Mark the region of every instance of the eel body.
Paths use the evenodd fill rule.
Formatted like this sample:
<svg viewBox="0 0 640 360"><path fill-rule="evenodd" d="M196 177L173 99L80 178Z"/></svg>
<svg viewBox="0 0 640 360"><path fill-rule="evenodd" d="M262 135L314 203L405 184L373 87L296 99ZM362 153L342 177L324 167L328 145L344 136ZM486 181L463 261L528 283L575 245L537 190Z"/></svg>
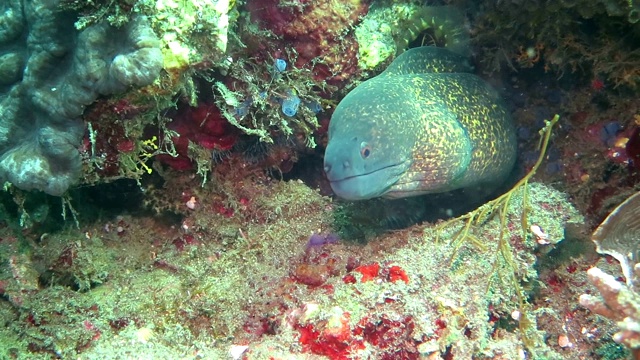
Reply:
<svg viewBox="0 0 640 360"><path fill-rule="evenodd" d="M462 188L490 186L501 183L510 173L516 158L516 142L515 131L508 111L504 106L496 90L480 78L468 72L472 70L465 57L453 53L443 48L431 47L419 47L404 52L381 74L362 83L353 90L340 102L331 118L324 161L324 169L335 195L348 200L360 200L378 197L399 198L431 193L440 193Z"/></svg>

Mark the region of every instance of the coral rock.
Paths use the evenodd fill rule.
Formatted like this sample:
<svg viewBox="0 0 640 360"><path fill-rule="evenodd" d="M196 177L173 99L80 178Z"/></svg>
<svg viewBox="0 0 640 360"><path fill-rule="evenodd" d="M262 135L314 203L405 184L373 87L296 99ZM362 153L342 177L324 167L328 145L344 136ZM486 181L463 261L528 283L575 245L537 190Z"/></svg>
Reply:
<svg viewBox="0 0 640 360"><path fill-rule="evenodd" d="M116 29L104 23L93 25L79 32L74 27L75 15L58 10L59 1L26 1L12 0L0 7L0 23L4 24L0 36L0 51L4 53L0 67L0 99L0 181L7 181L24 190L40 190L52 195L61 195L78 180L81 170L81 159L78 151L84 130L80 117L86 107L100 95L108 95L123 91L132 86L144 86L154 81L162 66L162 54L159 48L159 42L143 18L137 18L121 28Z"/></svg>
<svg viewBox="0 0 640 360"><path fill-rule="evenodd" d="M189 156L189 142L194 143L208 150L221 151L226 151L231 149L235 144L238 136L238 132L222 115L219 109L214 104L201 103L196 107L184 106L180 107L173 120L168 127L179 135L172 138L178 157L172 157L171 155L163 154L157 156L158 160L170 166L174 169L179 171L191 169L193 164Z"/></svg>
<svg viewBox="0 0 640 360"><path fill-rule="evenodd" d="M319 80L327 80L334 83L345 81L358 71L357 63L358 50L352 29L368 11L368 5L366 1L358 0L343 2L332 0L326 0L302 3L297 6L282 6L279 0L259 1L248 1L247 6L251 13L253 20L259 22L262 26L283 37L287 46L293 46L299 55L295 65L299 67L309 66L317 57L320 61L313 67Z"/></svg>
<svg viewBox="0 0 640 360"><path fill-rule="evenodd" d="M620 331L615 334L613 338L617 342L625 345L631 349L633 349L635 354L640 354L640 295L629 287L617 281L613 276L608 274L597 268L592 268L587 271L589 280L600 292L601 298L596 297L586 294L580 296L580 304L595 313L616 321Z"/></svg>

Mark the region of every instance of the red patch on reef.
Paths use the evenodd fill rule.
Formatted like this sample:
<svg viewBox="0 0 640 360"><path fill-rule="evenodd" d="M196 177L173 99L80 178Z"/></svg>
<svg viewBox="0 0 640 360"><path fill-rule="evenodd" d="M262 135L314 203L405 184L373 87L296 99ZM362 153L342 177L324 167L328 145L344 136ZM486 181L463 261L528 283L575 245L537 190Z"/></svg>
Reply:
<svg viewBox="0 0 640 360"><path fill-rule="evenodd" d="M169 155L158 155L157 159L177 170L187 170L193 168L193 163L188 155L189 142L192 142L210 150L226 151L231 149L237 140L238 132L223 116L215 104L200 103L197 107L191 107L186 104L179 106L178 110L168 128L177 132L179 136L172 137L172 141L178 155L176 158Z"/></svg>
<svg viewBox="0 0 640 360"><path fill-rule="evenodd" d="M610 197L618 191L618 186L609 186L594 191L591 196L591 197L587 211L588 213L597 217L598 218L602 216L602 210L605 200Z"/></svg>
<svg viewBox="0 0 640 360"><path fill-rule="evenodd" d="M409 282L409 277L404 269L398 265L386 266L382 268L378 263L374 263L356 266L356 264L349 264L354 260L350 258L347 264L347 269L348 273L342 277L343 282L347 284L352 284L357 282L357 278L350 272L354 271L361 274L360 282L366 282L378 279L388 282L393 282L402 281L408 284Z"/></svg>
<svg viewBox="0 0 640 360"><path fill-rule="evenodd" d="M391 266L388 270L388 280L391 282L395 282L399 280L403 281L408 284L409 282L409 278L407 274L406 275L406 271L399 266Z"/></svg>
<svg viewBox="0 0 640 360"><path fill-rule="evenodd" d="M83 118L88 125L80 150L85 162L95 162L97 166L91 166L92 170L100 176L108 178L121 176L120 161L120 153L130 153L136 150L137 139L130 138L124 124L143 112L149 110L149 104L134 103L127 99L99 99L88 107L84 113Z"/></svg>
<svg viewBox="0 0 640 360"><path fill-rule="evenodd" d="M357 280L353 274L346 274L342 279L345 284L353 284L357 283Z"/></svg>
<svg viewBox="0 0 640 360"><path fill-rule="evenodd" d="M326 356L332 359L351 359L360 350L364 349L366 344L374 348L380 359L390 360L395 359L407 359L411 360L420 358L417 346L421 341L413 339L415 324L411 316L402 317L395 320L386 315L382 315L378 318L364 317L352 330L349 325L349 313L345 312L342 316L326 321L322 321L317 324L298 325L299 341L303 346L305 352Z"/></svg>
<svg viewBox="0 0 640 360"><path fill-rule="evenodd" d="M92 123L92 133L86 132L81 151L87 159L98 159L99 166L93 166L93 170L100 175L106 177L115 177L120 175L119 154L133 151L135 148L135 142L126 136L126 132L121 122L110 122L99 119Z"/></svg>
<svg viewBox="0 0 640 360"><path fill-rule="evenodd" d="M417 349L419 342L412 338L413 332L415 328L415 324L412 317L408 316L395 320L386 315L382 315L379 319L372 319L366 318L362 319L354 331L354 335L360 336L368 343L375 346L378 350L380 355L380 359L388 360L399 359L404 359L411 360L419 358L419 353Z"/></svg>
<svg viewBox="0 0 640 360"><path fill-rule="evenodd" d="M361 282L365 282L370 281L376 278L378 275L380 269L380 265L377 263L372 263L374 264L363 265L359 266L353 270L362 274Z"/></svg>
<svg viewBox="0 0 640 360"><path fill-rule="evenodd" d="M564 285L564 283L562 279L556 274L554 273L550 273L545 282L553 291L553 292L557 293L561 291Z"/></svg>
<svg viewBox="0 0 640 360"><path fill-rule="evenodd" d="M596 91L600 91L604 89L605 88L605 84L603 80L597 77L591 81L591 88Z"/></svg>
<svg viewBox="0 0 640 360"><path fill-rule="evenodd" d="M60 254L52 267L53 268L66 268L72 266L77 256L77 252L78 250L76 245L72 244L71 245L67 245L64 249Z"/></svg>
<svg viewBox="0 0 640 360"><path fill-rule="evenodd" d="M116 147L119 152L123 152L127 153L128 152L132 152L135 148L135 144L132 140L128 139L126 139L116 145Z"/></svg>
<svg viewBox="0 0 640 360"><path fill-rule="evenodd" d="M362 342L358 339L353 337L349 324L350 314L346 312L338 319L333 319L333 323L322 322L318 325L310 324L296 326L300 336L299 341L303 346L304 351L319 355L323 355L332 359L343 360L352 359L350 355L364 348Z"/></svg>
<svg viewBox="0 0 640 360"><path fill-rule="evenodd" d="M175 247L178 251L183 251L186 247L191 246L195 246L200 245L198 241L193 235L189 234L185 234L173 240L172 242Z"/></svg>

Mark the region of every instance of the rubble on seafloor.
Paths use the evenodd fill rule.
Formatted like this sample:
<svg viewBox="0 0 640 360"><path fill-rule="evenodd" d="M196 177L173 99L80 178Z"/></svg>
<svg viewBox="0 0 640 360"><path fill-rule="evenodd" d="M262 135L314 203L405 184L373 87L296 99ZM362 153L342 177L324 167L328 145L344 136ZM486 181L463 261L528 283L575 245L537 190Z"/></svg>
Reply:
<svg viewBox="0 0 640 360"><path fill-rule="evenodd" d="M518 297L512 279L517 279L532 297L538 286L536 263L565 238L565 225L583 221L564 195L541 183L528 184L527 221L545 234L522 229L522 188L513 192L501 226L501 216L489 216L470 230L478 243L466 242L454 252L453 238L466 223L454 221L444 228L429 223L381 235L363 245L346 238L311 242L310 236L332 232L332 210L341 206L297 181L282 182L261 178L244 179L241 183L225 182L223 177L188 195L183 192L198 186L197 178L172 185L176 199L164 199L184 206L185 217L178 222L163 218L122 216L106 223L45 235L29 255L16 255L20 242L5 228L0 242L3 267L0 279L2 295L10 301L2 302L2 315L10 325L0 331L5 357L29 348L34 357L120 358L142 354L158 358L193 356L226 358L230 348L247 346L243 355L248 359L325 356L329 358L413 358L449 356L456 358L520 358L525 354L538 354L547 358L559 357L562 349L544 340L555 336L536 329L536 317L553 309L528 304ZM498 247L501 232L510 245L513 264L506 261ZM525 318L531 323L522 329L518 321ZM527 346L522 340L526 330Z"/></svg>

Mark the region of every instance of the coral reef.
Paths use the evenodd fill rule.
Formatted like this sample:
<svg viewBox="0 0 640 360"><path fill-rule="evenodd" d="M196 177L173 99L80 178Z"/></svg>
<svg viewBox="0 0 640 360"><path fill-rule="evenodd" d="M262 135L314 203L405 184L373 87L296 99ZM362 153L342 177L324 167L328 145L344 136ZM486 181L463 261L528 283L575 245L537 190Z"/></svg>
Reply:
<svg viewBox="0 0 640 360"><path fill-rule="evenodd" d="M222 115L216 105L212 104L201 103L196 107L191 107L187 104L181 104L178 109L175 115L172 116L172 122L167 125L167 128L175 132L176 135L171 137L171 141L175 149L176 156L168 154L163 154L157 155L156 159L169 165L176 170L185 170L193 168L195 155L189 153L190 147L190 143L197 144L203 148L214 152L214 155L209 154L208 158L215 157L215 153L222 153L231 149L236 142L239 130L231 125Z"/></svg>
<svg viewBox="0 0 640 360"><path fill-rule="evenodd" d="M107 182L123 178L138 179L144 174L148 173L150 168L146 164L147 160L158 153L166 153L165 149L160 149L158 139L153 137L145 138L144 130L145 126L158 123L153 107L153 103L144 98L130 96L117 99L101 99L90 105L83 115L87 128L80 150L83 166L82 185L93 185ZM165 101L166 106L173 106L173 101ZM161 101L156 101L156 105L161 106Z"/></svg>
<svg viewBox="0 0 640 360"><path fill-rule="evenodd" d="M536 262L564 240L565 225L582 220L561 193L525 178L512 191L464 217L437 224L420 224L402 231L384 234L367 244L356 244L331 234L331 217L336 205L298 181L275 181L261 172L248 175L219 166L213 174L214 180L201 185L195 176L170 177L162 192L147 192L150 197L160 197L154 206L174 209L183 216L168 222L161 218L138 219L122 216L75 232L45 236L34 248L34 256L15 256L18 244L13 238L0 242L0 262L11 266L0 268L0 290L11 302L7 314L17 325L4 333L8 352L27 347L32 355L77 356L119 358L137 352L153 355L157 350L175 356L186 350L214 358L231 349L250 359L264 358L265 354L300 357L320 355L336 359L378 357L383 359L433 357L492 357L517 358L526 352L537 358L558 357L558 346L544 342L544 333L535 325L538 316L548 310L541 304L534 312L522 292L525 284L536 282ZM547 126L542 149L546 148L557 117ZM543 151L531 173L535 173L544 157ZM36 276L48 286L32 284ZM130 251L123 253L116 250L126 244ZM56 333L56 329L67 327L71 330Z"/></svg>
<svg viewBox="0 0 640 360"><path fill-rule="evenodd" d="M626 284L622 284L613 276L606 273L598 267L590 268L587 273L589 280L599 291L601 298L586 294L580 295L580 304L595 313L615 321L620 329L612 338L617 342L623 344L631 349L636 359L640 354L640 296L639 290L640 266L637 258L638 254L637 245L640 240L640 223L638 215L640 211L640 193L636 193L618 206L603 222L595 231L592 238L597 247L597 251L602 254L610 255L619 261L622 271L626 280Z"/></svg>
<svg viewBox="0 0 640 360"><path fill-rule="evenodd" d="M175 0L5 0L0 6L0 180L15 183L0 196L0 324L0 358L59 358L366 359L621 359L637 353L638 325L635 238L597 238L599 251L609 255L599 258L586 234L617 204L636 192L640 178L640 101L638 97L638 5L636 0L488 1L448 0L427 2L414 0L291 1ZM327 125L337 103L350 89L378 72L404 49L425 44L456 47L470 56L470 64L501 93L516 123L521 167L513 180L518 187L485 204L473 203L473 194L463 192L402 202L378 201L346 203L319 194L332 194L321 172ZM545 132L544 153L535 134L555 112L562 115L553 133ZM626 264L620 277L616 259Z"/></svg>
<svg viewBox="0 0 640 360"><path fill-rule="evenodd" d="M198 86L202 77L209 78L211 72L229 66L225 60L229 26L237 15L232 4L225 0L212 2L208 1L194 0L181 2L161 1L113 2L103 7L93 4L66 3L69 8L77 9L82 13L75 26L81 27L100 21L107 21L122 26L129 23L134 14L144 14L148 19L151 27L159 37L163 71L159 80L149 87L115 97L101 98L89 107L82 116L89 127L80 150L83 164L82 184L92 185L123 179L134 179L140 187L144 176L154 172L153 159L157 159L184 169L195 166L197 173L206 180L206 174L211 171L212 159L211 151L214 140L226 150L233 144L237 131L228 127L224 119L207 121L209 109L215 113L211 91ZM214 150L214 159L219 159ZM196 134L202 129L204 134Z"/></svg>
<svg viewBox="0 0 640 360"><path fill-rule="evenodd" d="M458 9L448 6L426 6L410 2L381 1L374 2L360 24L356 25L355 34L359 49L358 65L361 70L373 70L388 61L406 49L408 45L426 30L432 30L432 37L428 45L442 45L454 52L466 56L470 53L468 31L465 26L465 17Z"/></svg>
<svg viewBox="0 0 640 360"><path fill-rule="evenodd" d="M180 209L183 219L117 217L77 231L48 235L36 246L34 255L9 258L17 250L18 242L2 233L2 263L16 264L0 269L0 291L12 301L2 303L4 315L12 319L13 328L0 331L6 354L28 348L31 355L45 357L51 355L114 358L138 355L197 353L206 357L220 358L232 348L243 346L246 359L260 359L266 354L301 358L321 355L343 360L349 356L416 359L421 356L492 357L516 358L525 349L513 313L520 308L512 284L504 274L512 272L506 263L494 262L501 225L496 215L472 231L483 242L481 247L465 243L452 258L456 244L451 241L465 224L461 220L444 227L426 224L383 235L367 244L358 244L330 235L332 202L297 181L281 182L259 175L237 179L234 174L219 174L202 188L198 178L178 177L159 194ZM519 276L533 283L536 271L534 250L554 246L562 240L564 223L578 220L576 213L558 192L539 184L530 184L527 197L529 222L537 224L548 234L548 244L541 244L532 233L523 234L520 227L524 192L514 192L507 214L508 223L504 235L512 245ZM558 350L541 342L528 351L551 356ZM46 287L32 282L38 276ZM314 233L324 238L319 244Z"/></svg>
<svg viewBox="0 0 640 360"><path fill-rule="evenodd" d="M224 119L244 133L253 137L260 142L261 146L253 146L254 150L246 151L246 146L252 142L245 141L245 153L250 161L256 162L269 155L279 146L285 146L297 150L316 148L316 139L315 132L320 126L318 119L325 107L326 99L320 96L327 87L325 81L314 81L310 70L293 65L295 57L291 52L282 51L283 58L271 57L267 60L239 59L230 65L226 82L217 81L214 85L217 97L215 101Z"/></svg>
<svg viewBox="0 0 640 360"><path fill-rule="evenodd" d="M590 85L573 92L572 100L568 100L565 107L571 110L567 118L567 128L560 130L567 135L566 141L555 141L552 162L554 166L548 173L548 178L561 180L565 190L571 194L576 205L589 216L590 225L595 226L619 203L635 191L634 186L638 179L637 154L639 149L638 126L636 119L640 105L633 98L595 91ZM537 115L531 111L521 111L522 119ZM603 108L600 104L606 104Z"/></svg>
<svg viewBox="0 0 640 360"><path fill-rule="evenodd" d="M600 269L596 267L588 270L588 276L589 280L599 291L601 298L597 298L591 295L585 294L581 295L580 300L580 304L595 313L615 321L620 330L613 336L613 340L626 346L631 349L635 359L640 355L640 294L629 287L619 282L615 277L604 272ZM640 275L640 271L636 271L634 275L636 278Z"/></svg>
<svg viewBox="0 0 640 360"><path fill-rule="evenodd" d="M136 10L148 15L152 26L156 33L161 34L160 39L164 62L164 68L168 71L180 74L179 70L200 63L216 64L220 67L227 50L229 29L237 15L233 11L235 1L223 0L191 0L185 1L162 0L158 1L138 1Z"/></svg>
<svg viewBox="0 0 640 360"><path fill-rule="evenodd" d="M164 60L164 68L179 75L181 70L194 63L219 61L226 51L228 40L228 28L234 17L233 10L234 3L227 0L189 0L185 1L163 0L120 0L105 2L98 2L75 0L60 0L60 8L76 11L80 15L75 24L76 28L81 30L93 24L104 22L119 28L129 22L134 14L143 14L149 18L152 27L156 33L161 35L160 41Z"/></svg>
<svg viewBox="0 0 640 360"><path fill-rule="evenodd" d="M471 30L480 53L480 58L485 71L494 72L504 67L513 69L533 67L537 64L542 64L546 70L561 74L582 71L590 73L591 79L601 79L605 83L620 86L637 87L640 83L640 74L638 70L640 62L640 56L635 45L638 41L637 22L637 9L634 1L612 0L574 0L570 1L552 1L532 2L525 4L519 1L506 1L499 4L481 4L463 1L468 7L476 11L476 19ZM619 37L622 32L630 36Z"/></svg>
<svg viewBox="0 0 640 360"><path fill-rule="evenodd" d="M118 30L105 23L93 25L78 33L73 27L73 14L61 12L57 9L58 1L25 2L14 0L3 5L2 22L8 25L0 40L5 51L0 71L2 75L3 93L0 114L3 125L0 129L0 179L26 190L40 190L53 195L61 195L78 180L82 166L78 149L85 129L80 119L85 107L93 102L98 96L121 92L132 86L149 85L158 75L162 65L162 56L157 39L144 18L139 17Z"/></svg>
<svg viewBox="0 0 640 360"><path fill-rule="evenodd" d="M261 27L270 31L282 38L283 42L281 48L294 48L298 56L293 64L299 68L311 69L315 80L326 81L332 84L342 84L358 73L357 59L358 55L358 45L353 34L353 28L368 11L368 3L364 0L343 1L327 0L308 2L293 2L277 0L261 1L252 0L247 2L246 6L250 13L252 20L259 23Z"/></svg>

